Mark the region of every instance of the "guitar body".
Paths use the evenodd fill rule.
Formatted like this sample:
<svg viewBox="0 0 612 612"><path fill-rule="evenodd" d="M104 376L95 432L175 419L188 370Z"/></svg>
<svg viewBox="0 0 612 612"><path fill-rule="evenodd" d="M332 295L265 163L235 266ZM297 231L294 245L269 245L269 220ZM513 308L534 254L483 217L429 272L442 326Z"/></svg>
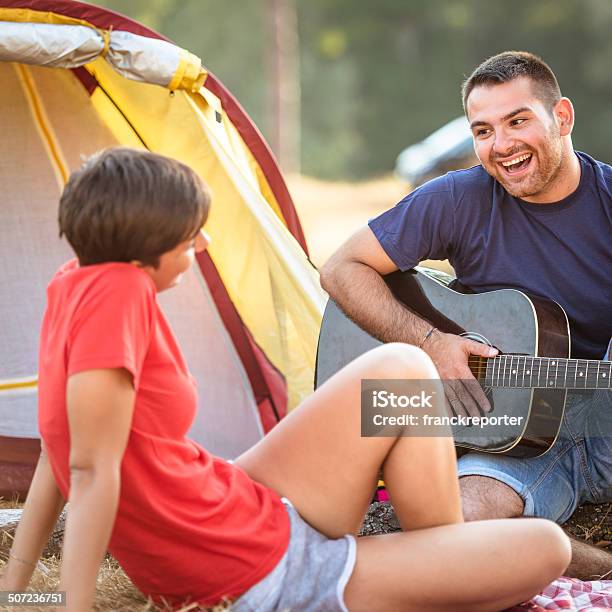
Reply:
<svg viewBox="0 0 612 612"><path fill-rule="evenodd" d="M397 299L408 308L443 332L466 335L468 338L493 345L503 353L543 357L569 358L570 344L568 321L563 309L556 303L527 295L517 290L505 289L479 294L465 294L452 290L443 281L444 275L436 271L427 272L422 268L386 275L385 280ZM517 426L453 426L455 445L462 448L521 457L531 457L541 455L553 445L562 423L567 390L563 389L529 388L503 388L495 387L487 391L493 407L491 415L508 415L522 418ZM316 387L358 356L381 343L346 317L333 301L329 300L324 314L319 340L315 378Z"/></svg>

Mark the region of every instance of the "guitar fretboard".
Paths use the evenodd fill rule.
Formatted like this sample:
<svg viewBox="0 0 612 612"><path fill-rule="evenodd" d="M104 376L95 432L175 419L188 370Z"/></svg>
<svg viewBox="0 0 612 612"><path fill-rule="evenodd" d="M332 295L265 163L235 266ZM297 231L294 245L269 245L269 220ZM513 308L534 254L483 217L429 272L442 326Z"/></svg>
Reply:
<svg viewBox="0 0 612 612"><path fill-rule="evenodd" d="M491 387L526 388L598 389L611 389L612 367L612 362L608 361L546 357L537 357L518 355L505 354L492 358L471 357L469 361L472 370L475 376L484 386Z"/></svg>

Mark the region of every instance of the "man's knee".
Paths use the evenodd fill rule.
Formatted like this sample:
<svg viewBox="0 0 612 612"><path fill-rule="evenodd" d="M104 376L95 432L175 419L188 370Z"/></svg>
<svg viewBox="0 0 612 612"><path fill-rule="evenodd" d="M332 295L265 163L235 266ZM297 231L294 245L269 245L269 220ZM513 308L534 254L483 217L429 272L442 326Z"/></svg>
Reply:
<svg viewBox="0 0 612 612"><path fill-rule="evenodd" d="M461 477L459 481L464 519L468 521L518 517L523 515L524 503L521 497L509 486L493 478L475 475Z"/></svg>

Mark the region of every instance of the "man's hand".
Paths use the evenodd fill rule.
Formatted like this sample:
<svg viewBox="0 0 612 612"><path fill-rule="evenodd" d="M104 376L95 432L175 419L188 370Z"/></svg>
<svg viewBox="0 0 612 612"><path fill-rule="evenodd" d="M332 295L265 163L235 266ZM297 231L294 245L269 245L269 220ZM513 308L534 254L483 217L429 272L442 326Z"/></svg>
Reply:
<svg viewBox="0 0 612 612"><path fill-rule="evenodd" d="M463 338L457 335L443 333L437 330L423 343L422 348L428 353L435 365L443 382L448 403L454 412L459 415L479 416L481 411L490 412L491 407L487 398L479 383L475 379L468 365L468 358L472 355L487 357L493 357L499 354L497 350L487 345Z"/></svg>

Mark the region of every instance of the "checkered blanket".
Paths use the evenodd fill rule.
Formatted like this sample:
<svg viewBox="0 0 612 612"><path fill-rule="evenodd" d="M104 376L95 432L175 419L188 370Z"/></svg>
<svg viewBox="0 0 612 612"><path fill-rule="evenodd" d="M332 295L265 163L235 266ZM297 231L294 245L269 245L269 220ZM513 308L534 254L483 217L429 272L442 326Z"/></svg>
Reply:
<svg viewBox="0 0 612 612"><path fill-rule="evenodd" d="M523 612L527 609L531 612L560 611L567 612L603 612L612 610L612 580L586 582L562 577L552 583L530 601L510 609L505 612Z"/></svg>

